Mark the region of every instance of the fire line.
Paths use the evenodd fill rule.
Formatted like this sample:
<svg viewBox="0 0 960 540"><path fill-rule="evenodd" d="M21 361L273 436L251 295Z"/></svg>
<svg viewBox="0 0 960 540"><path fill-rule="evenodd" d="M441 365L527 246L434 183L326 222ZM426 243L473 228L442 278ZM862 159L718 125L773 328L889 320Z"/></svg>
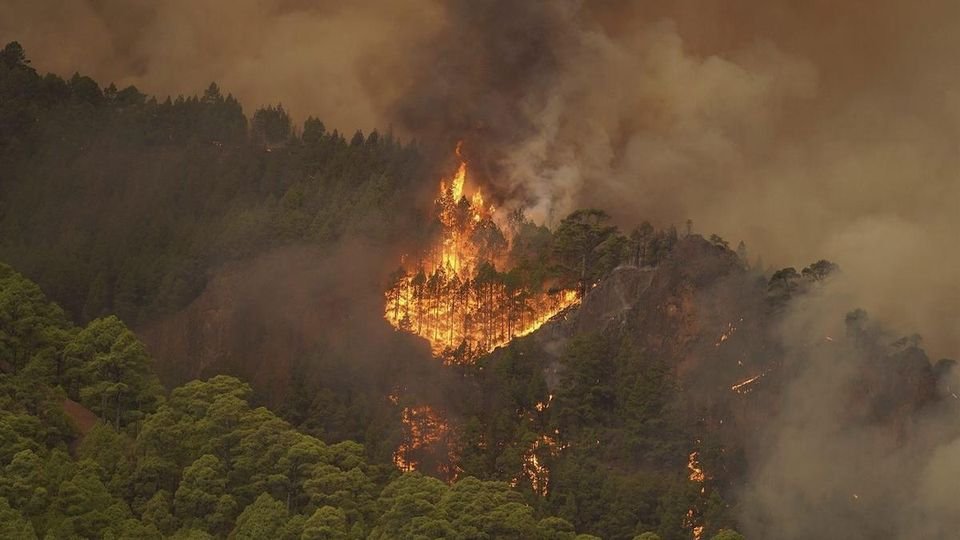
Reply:
<svg viewBox="0 0 960 540"><path fill-rule="evenodd" d="M579 302L578 293L572 289L553 292L534 291L509 285L497 277L496 265L504 263L507 242L494 219L495 209L485 201L479 189L467 196L468 168L457 145L459 166L452 178L441 180L439 194L435 202L436 214L442 232L433 246L422 254L415 266L404 265L394 276L386 295L385 318L393 327L427 339L435 356L447 357L456 350L458 357L467 361L532 332L565 309Z"/></svg>

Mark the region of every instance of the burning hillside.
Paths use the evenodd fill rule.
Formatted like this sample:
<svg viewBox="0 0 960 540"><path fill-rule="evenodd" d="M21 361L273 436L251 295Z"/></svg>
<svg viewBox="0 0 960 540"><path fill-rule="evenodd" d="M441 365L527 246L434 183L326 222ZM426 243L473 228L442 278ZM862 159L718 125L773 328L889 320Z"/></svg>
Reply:
<svg viewBox="0 0 960 540"><path fill-rule="evenodd" d="M417 257L405 257L386 294L385 319L396 328L428 339L435 355L451 361L469 361L517 337L529 334L564 309L579 302L576 290L535 291L522 285L509 274L497 271L508 263L509 241L495 220L495 208L485 202L479 188L469 198L466 193L467 166L457 145L459 167L453 178L441 180L439 194L435 202L435 213L441 232L432 247Z"/></svg>

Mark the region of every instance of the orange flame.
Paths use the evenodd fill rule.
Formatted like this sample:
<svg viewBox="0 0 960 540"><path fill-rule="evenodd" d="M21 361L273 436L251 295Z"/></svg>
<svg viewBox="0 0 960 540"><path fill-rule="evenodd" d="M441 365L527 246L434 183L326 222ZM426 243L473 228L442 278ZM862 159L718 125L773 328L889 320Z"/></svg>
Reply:
<svg viewBox="0 0 960 540"><path fill-rule="evenodd" d="M550 477L550 471L541 459L544 455L555 456L567 446L559 443L554 437L547 435L540 435L523 455L522 468L520 476L512 480L511 485L515 488L524 477L529 481L533 491L541 496L545 496L549 493Z"/></svg>
<svg viewBox="0 0 960 540"><path fill-rule="evenodd" d="M422 451L435 450L446 450L447 462L440 464L441 472L452 481L456 475L452 465L455 461L449 426L443 417L430 407L425 405L414 407L404 407L401 414L401 420L404 427L404 438L393 454L394 465L401 471L406 472L416 470L421 463L420 455Z"/></svg>
<svg viewBox="0 0 960 540"><path fill-rule="evenodd" d="M688 479L692 482L700 485L700 495L704 496L706 492L705 480L707 480L707 476L702 467L699 460L699 452L695 450L689 453L687 468L689 472ZM684 526L690 530L695 540L700 540L703 534L704 527L700 520L700 515L694 507L688 509L684 519Z"/></svg>
<svg viewBox="0 0 960 540"><path fill-rule="evenodd" d="M428 339L435 356L468 361L513 339L530 333L561 312L579 301L577 291L567 290L551 293L530 291L508 286L500 280L489 279L489 271L504 260L507 246L500 227L494 222L494 207L487 205L479 189L468 198L465 192L468 169L461 152L461 143L457 147L456 153L461 163L452 179L440 181L440 192L435 202L438 220L442 228L438 241L423 257L416 268L405 267L396 275L386 295L385 318L394 327Z"/></svg>

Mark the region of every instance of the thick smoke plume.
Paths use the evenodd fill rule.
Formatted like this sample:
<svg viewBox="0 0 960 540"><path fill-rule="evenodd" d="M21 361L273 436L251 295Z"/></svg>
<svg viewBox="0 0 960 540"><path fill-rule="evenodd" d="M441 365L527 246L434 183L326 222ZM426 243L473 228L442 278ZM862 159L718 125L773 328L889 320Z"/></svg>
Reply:
<svg viewBox="0 0 960 540"><path fill-rule="evenodd" d="M957 90L960 74L950 56L958 41L956 4L930 1L920 9L887 2L863 4L759 2L624 3L554 2L516 10L510 2L456 3L438 41L416 55L421 61L413 91L388 108L405 128L434 141L466 136L468 153L489 167L488 181L496 184L507 206L527 206L531 216L554 224L575 206L604 207L627 227L645 218L664 225L694 219L694 229L746 242L752 252L779 266L826 257L846 268L853 302L907 332L922 328L934 353L956 355L960 348L960 289L952 285L960 267L951 239L960 228L957 135Z"/></svg>

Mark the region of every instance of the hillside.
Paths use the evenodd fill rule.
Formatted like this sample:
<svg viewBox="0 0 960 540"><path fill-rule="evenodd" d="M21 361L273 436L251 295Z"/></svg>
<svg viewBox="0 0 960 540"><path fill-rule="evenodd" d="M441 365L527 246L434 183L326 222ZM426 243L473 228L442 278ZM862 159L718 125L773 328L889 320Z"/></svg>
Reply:
<svg viewBox="0 0 960 540"><path fill-rule="evenodd" d="M345 137L311 116L298 126L280 104L245 114L238 101L212 83L199 97L156 98L77 75L67 79L37 73L18 44L10 43L0 58L0 261L0 331L0 537L161 538L494 538L690 540L760 538L943 538L960 526L950 503L959 494L949 479L960 434L960 386L954 360L928 358L920 335L896 333L861 309L836 286L845 270L823 259L803 267L767 268L719 236L637 215L616 221L602 209L582 208L542 224L526 215L522 196L487 178L460 143L430 150L379 131Z"/></svg>
<svg viewBox="0 0 960 540"><path fill-rule="evenodd" d="M833 320L843 332L800 347L783 329L791 323L792 307L816 298L829 285L831 266L820 262L784 279L763 277L727 248L694 235L682 239L654 266L619 265L601 278L578 307L570 308L538 330L469 364L443 365L429 358L427 347L390 330L373 312L378 299L317 293L313 287L272 290L278 301L248 304L231 291L256 290L266 272L285 283L322 283L323 279L304 279L304 272L318 272L312 252L274 254L223 275L224 284L207 291L195 305L146 334L165 358L194 358L191 369L243 373L265 388L303 388L304 380L323 390L290 409L290 417L316 432L342 438L348 432L376 447L381 460L405 443L419 468L447 478L454 473L517 483L540 494L539 505L604 538L629 538L644 528L657 530L662 538L683 538L694 525L708 532L738 525L733 517L747 503L754 468L767 458L786 412L784 396L821 356L848 363L838 390L819 397L842 400L844 414L836 419L851 429L876 429L892 448L922 446L927 453L938 439L911 435L946 406L943 386L950 361L934 365L912 339L898 340L863 319ZM276 339L280 357L312 359L292 367L258 361L270 339ZM443 425L420 415L400 427L401 412L426 407ZM253 329L245 326L254 314L274 311ZM243 349L243 335L259 335L252 349ZM205 324L192 343L178 338ZM424 433L409 441L411 423ZM333 309L342 317L315 316ZM835 488L854 494L856 485ZM296 381L276 379L297 372ZM387 394L399 397L399 402L384 401Z"/></svg>
<svg viewBox="0 0 960 540"><path fill-rule="evenodd" d="M590 538L576 535L568 521L540 515L505 483L487 482L467 477L451 485L415 473L400 474L391 467L368 462L362 446L350 440L331 445L299 432L269 410L249 405L250 386L227 375L189 383L167 392L160 391L140 342L115 317L94 320L84 328L73 327L30 281L0 264L0 344L10 364L0 372L0 463L0 536L7 538L274 538L295 539L433 537L472 536L559 539Z"/></svg>

